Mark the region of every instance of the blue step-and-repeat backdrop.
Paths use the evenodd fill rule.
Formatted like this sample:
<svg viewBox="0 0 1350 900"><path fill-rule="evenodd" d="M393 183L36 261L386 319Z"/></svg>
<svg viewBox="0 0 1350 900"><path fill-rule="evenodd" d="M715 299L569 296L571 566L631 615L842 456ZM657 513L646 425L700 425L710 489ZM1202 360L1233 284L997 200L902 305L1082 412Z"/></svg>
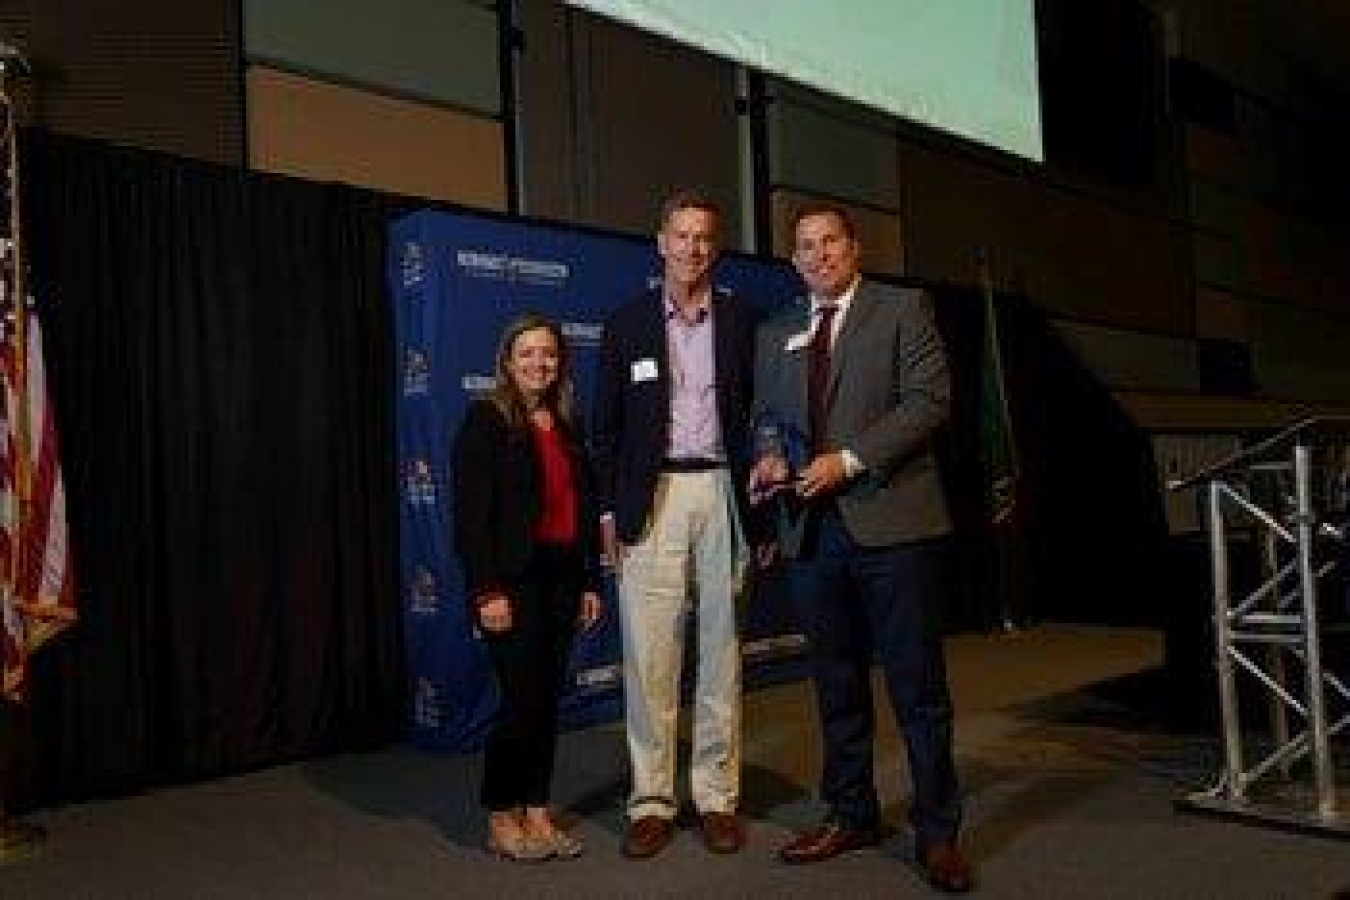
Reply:
<svg viewBox="0 0 1350 900"><path fill-rule="evenodd" d="M437 749L466 750L481 746L498 702L486 653L475 633L451 539L449 444L470 396L490 385L497 340L506 324L525 311L541 312L559 321L572 350L582 408L589 408L604 319L611 309L647 286L660 270L653 243L557 227L471 214L424 211L402 217L392 226L390 273L400 365L397 411L402 506L400 524L402 588L414 742ZM573 727L619 716L622 710L621 652L614 594L610 584L601 626L578 637L563 701L563 724ZM743 624L746 681L751 684L798 674L802 646L774 580L759 578L746 601ZM715 282L749 298L763 313L801 293L792 271L780 264L734 257L719 262Z"/></svg>

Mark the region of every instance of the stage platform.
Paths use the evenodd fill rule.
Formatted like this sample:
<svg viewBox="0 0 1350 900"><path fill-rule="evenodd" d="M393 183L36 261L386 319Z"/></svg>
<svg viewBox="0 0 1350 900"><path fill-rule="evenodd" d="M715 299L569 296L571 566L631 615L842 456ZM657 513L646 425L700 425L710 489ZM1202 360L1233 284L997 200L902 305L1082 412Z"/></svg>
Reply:
<svg viewBox="0 0 1350 900"><path fill-rule="evenodd" d="M483 853L484 830L475 799L479 765L475 756L436 756L404 748L299 763L208 783L42 812L30 817L50 834L41 856L0 869L0 896L8 898L159 898L684 897L865 898L927 895L927 888L906 865L909 849L903 830L906 780L894 730L884 715L878 777L894 832L881 846L814 867L785 867L774 856L792 829L814 821L820 811L812 790L819 754L809 686L791 682L755 691L747 697L744 788L751 844L739 856L713 857L705 852L693 831L684 831L659 859L636 864L619 856L626 759L621 728L613 723L569 734L561 740L556 796L591 849L580 861L527 866L497 862ZM1324 898L1350 895L1350 847L1345 842L1176 812L1176 798L1203 784L1218 765L1217 735L1177 727L1169 710L1161 634L1152 631L1044 624L1010 635L964 635L949 640L949 662L957 711L958 763L968 797L966 845L979 866L980 896L1018 898Z"/></svg>

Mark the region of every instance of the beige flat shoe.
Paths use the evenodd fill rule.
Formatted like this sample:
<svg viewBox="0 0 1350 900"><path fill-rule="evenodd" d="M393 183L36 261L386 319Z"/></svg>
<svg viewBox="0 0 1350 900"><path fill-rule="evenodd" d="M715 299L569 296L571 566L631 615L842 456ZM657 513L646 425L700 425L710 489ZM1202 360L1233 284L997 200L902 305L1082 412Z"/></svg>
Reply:
<svg viewBox="0 0 1350 900"><path fill-rule="evenodd" d="M585 846L582 840L560 829L555 829L549 838L543 839L551 848L553 857L560 860L569 860L579 858L585 851Z"/></svg>
<svg viewBox="0 0 1350 900"><path fill-rule="evenodd" d="M554 856L553 842L546 842L524 834L515 835L508 838L493 834L489 836L487 848L489 853L500 859L519 863L544 861Z"/></svg>

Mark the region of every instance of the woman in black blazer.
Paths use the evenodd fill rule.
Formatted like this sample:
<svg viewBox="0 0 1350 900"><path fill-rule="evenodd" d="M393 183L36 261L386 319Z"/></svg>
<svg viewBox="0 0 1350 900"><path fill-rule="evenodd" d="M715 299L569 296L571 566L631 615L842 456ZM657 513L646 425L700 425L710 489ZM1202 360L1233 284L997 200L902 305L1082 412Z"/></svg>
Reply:
<svg viewBox="0 0 1350 900"><path fill-rule="evenodd" d="M498 347L493 388L471 404L454 439L454 529L470 598L500 686L501 706L483 759L482 802L489 811L489 848L502 858L525 861L575 857L583 851L580 842L556 825L547 804L554 759L559 694L575 626L589 627L599 619L598 517L592 499L591 478L575 417L566 343L557 325L543 316L525 315L506 328Z"/></svg>

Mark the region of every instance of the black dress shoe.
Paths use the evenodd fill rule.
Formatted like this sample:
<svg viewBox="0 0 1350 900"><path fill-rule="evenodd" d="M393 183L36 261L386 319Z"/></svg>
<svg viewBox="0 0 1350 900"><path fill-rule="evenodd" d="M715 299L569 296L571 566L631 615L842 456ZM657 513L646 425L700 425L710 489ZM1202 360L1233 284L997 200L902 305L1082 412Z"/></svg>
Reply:
<svg viewBox="0 0 1350 900"><path fill-rule="evenodd" d="M878 838L874 829L856 829L834 821L828 821L800 834L780 849L779 856L783 862L791 864L804 864L821 862L842 854L852 852L875 843Z"/></svg>
<svg viewBox="0 0 1350 900"><path fill-rule="evenodd" d="M965 893L972 889L974 881L973 870L952 841L943 841L930 844L921 850L919 860L924 875L931 886L940 891L948 893Z"/></svg>

